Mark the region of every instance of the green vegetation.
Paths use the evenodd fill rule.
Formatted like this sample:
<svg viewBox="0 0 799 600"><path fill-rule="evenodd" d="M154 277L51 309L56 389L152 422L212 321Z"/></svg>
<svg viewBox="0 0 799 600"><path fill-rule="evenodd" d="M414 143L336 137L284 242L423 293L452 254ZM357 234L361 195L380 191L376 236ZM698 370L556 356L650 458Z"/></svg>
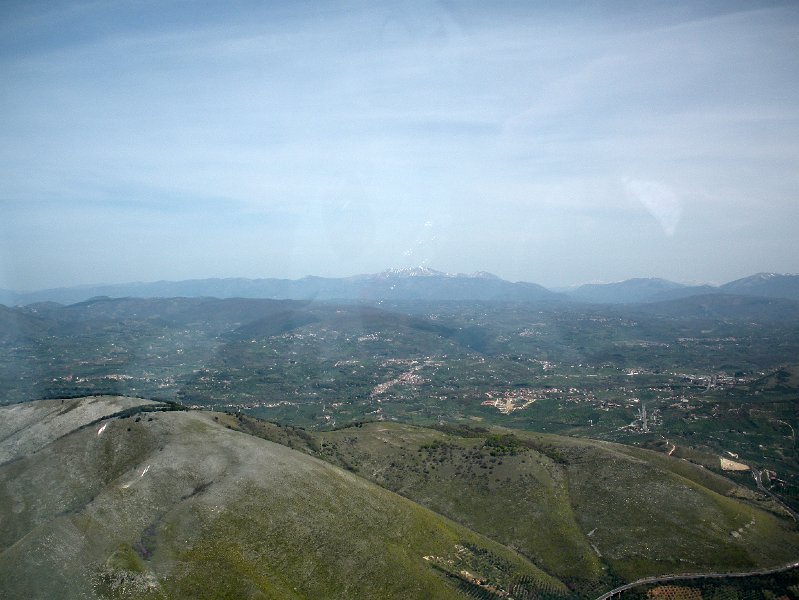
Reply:
<svg viewBox="0 0 799 600"><path fill-rule="evenodd" d="M587 597L618 579L628 581L654 574L743 570L784 563L799 555L799 541L792 522L765 510L773 507L729 480L688 462L646 450L602 442L573 439L516 431L445 427L434 429L387 423L372 423L331 431L314 433L239 416L236 427L321 457L352 471L513 548Z"/></svg>
<svg viewBox="0 0 799 600"><path fill-rule="evenodd" d="M293 450L229 429L218 414L171 411L145 417L115 417L91 427L80 427L33 453L0 466L0 521L4 526L0 549L0 596L9 597L193 598L462 598L459 585L470 581L481 589L500 591L514 585L554 595L566 594L566 586L512 550L351 473ZM30 405L48 411L47 402Z"/></svg>

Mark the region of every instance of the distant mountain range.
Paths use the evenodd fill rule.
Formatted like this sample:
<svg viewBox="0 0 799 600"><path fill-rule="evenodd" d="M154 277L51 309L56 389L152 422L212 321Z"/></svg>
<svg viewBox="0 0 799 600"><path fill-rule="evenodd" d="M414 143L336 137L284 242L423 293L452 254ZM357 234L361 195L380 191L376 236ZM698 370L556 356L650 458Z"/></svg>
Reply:
<svg viewBox="0 0 799 600"><path fill-rule="evenodd" d="M375 301L382 300L473 301L550 301L565 300L563 296L534 283L513 283L487 273L463 274L452 275L426 268L421 267L412 269L393 269L377 274L341 278L307 277L298 280L280 279L246 279L242 278L169 281L61 288L29 292L16 292L0 290L0 303L7 305L21 305L48 301L69 304L100 296L119 297L184 297L251 298L313 300Z"/></svg>
<svg viewBox="0 0 799 600"><path fill-rule="evenodd" d="M799 300L799 275L789 274L760 273L718 286L704 285L691 286L657 278L641 278L606 284L586 284L566 293L570 298L586 302L619 304L628 303L658 302L703 295L718 294Z"/></svg>
<svg viewBox="0 0 799 600"><path fill-rule="evenodd" d="M340 278L308 277L296 280L269 278L260 279L218 278L69 287L27 292L0 290L0 303L8 306L47 302L70 304L101 296L151 298L181 297L254 298L304 300L375 301L405 301L409 300L442 301L581 302L615 304L660 302L695 296L721 294L799 300L799 275L762 273L717 286L703 285L691 286L656 278L637 278L616 283L583 285L566 293L557 293L535 283L507 281L489 273L449 274L423 267L409 269L390 269L381 273Z"/></svg>
<svg viewBox="0 0 799 600"><path fill-rule="evenodd" d="M650 301L653 297L685 288L682 284L657 278L634 278L622 282L603 284L585 284L568 293L571 298L583 301L598 303L625 303Z"/></svg>

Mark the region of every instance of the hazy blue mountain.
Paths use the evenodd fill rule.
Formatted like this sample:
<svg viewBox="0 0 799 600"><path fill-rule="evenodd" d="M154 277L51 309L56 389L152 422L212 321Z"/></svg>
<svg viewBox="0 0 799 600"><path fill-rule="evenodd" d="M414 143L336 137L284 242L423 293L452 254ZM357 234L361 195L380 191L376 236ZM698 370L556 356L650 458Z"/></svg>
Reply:
<svg viewBox="0 0 799 600"><path fill-rule="evenodd" d="M615 283L603 284L586 284L566 293L570 298L586 302L618 304L625 303L658 302L714 294L725 294L739 296L751 296L799 300L799 275L792 275L768 273L760 273L718 286L704 285L689 286L666 280L654 278L637 278Z"/></svg>
<svg viewBox="0 0 799 600"><path fill-rule="evenodd" d="M633 310L665 317L685 318L736 319L756 319L766 321L775 321L795 319L799 316L799 301L782 298L769 298L753 296L713 293L657 302L643 303L631 308Z"/></svg>
<svg viewBox="0 0 799 600"><path fill-rule="evenodd" d="M720 288L709 285L698 285L696 286L684 286L665 290L652 295L645 302L658 302L711 294L721 294Z"/></svg>
<svg viewBox="0 0 799 600"><path fill-rule="evenodd" d="M513 283L486 273L480 273L473 275L450 275L428 269L413 269L409 270L391 270L375 276L368 276L360 279L354 287L358 290L357 299L415 300L479 300L525 301L558 300L562 297L537 284L524 282Z"/></svg>
<svg viewBox="0 0 799 600"><path fill-rule="evenodd" d="M272 334L289 330L314 321L315 317L304 310L308 303L300 301L247 298L228 298L224 299L204 297L194 298L179 297L173 298L119 298L97 297L85 301L69 305L49 303L25 306L15 310L23 316L32 317L31 312L55 335L80 332L94 331L115 323L144 323L171 328L198 328L219 333L236 329L248 324L267 321L272 329Z"/></svg>
<svg viewBox="0 0 799 600"><path fill-rule="evenodd" d="M649 301L661 293L686 288L682 284L658 278L635 278L619 282L604 284L585 284L572 291L567 295L577 300L598 303L632 303Z"/></svg>
<svg viewBox="0 0 799 600"><path fill-rule="evenodd" d="M278 279L210 278L193 280L175 281L141 282L107 285L69 287L48 289L30 292L11 292L6 294L7 304L28 304L36 302L50 301L66 304L71 304L102 296L113 297L163 298L182 297L210 297L227 298L232 297L255 298L287 297L284 291L289 289L292 284L300 284L302 280L296 282Z"/></svg>
<svg viewBox="0 0 799 600"><path fill-rule="evenodd" d="M719 289L724 293L777 298L787 298L799 300L799 275L792 274L759 273L754 275L724 284Z"/></svg>
<svg viewBox="0 0 799 600"><path fill-rule="evenodd" d="M27 310L15 309L0 305L0 343L12 342L16 342L23 339L29 339L42 333L47 327L47 322L36 315Z"/></svg>
<svg viewBox="0 0 799 600"><path fill-rule="evenodd" d="M6 305L19 305L48 301L70 304L100 296L119 297L177 297L256 298L310 300L449 300L458 301L481 300L525 301L557 300L563 297L537 284L523 282L513 283L485 273L451 275L425 268L399 270L393 269L377 274L340 278L306 277L298 280L278 279L246 279L242 278L152 282L50 289L33 292L7 292L2 296Z"/></svg>
<svg viewBox="0 0 799 600"><path fill-rule="evenodd" d="M72 304L103 296L111 297L148 298L205 297L289 300L398 301L414 300L431 301L515 301L556 302L574 300L582 302L615 304L656 302L709 294L728 294L799 300L799 275L758 274L716 287L708 285L689 286L658 278L637 278L609 284L587 284L563 293L554 292L534 283L506 281L490 273L449 274L423 267L411 269L390 269L381 273L339 278L309 276L296 280L273 278L252 279L240 278L213 278L176 281L139 282L109 285L65 287L29 292L0 291L0 303L9 306L48 302Z"/></svg>

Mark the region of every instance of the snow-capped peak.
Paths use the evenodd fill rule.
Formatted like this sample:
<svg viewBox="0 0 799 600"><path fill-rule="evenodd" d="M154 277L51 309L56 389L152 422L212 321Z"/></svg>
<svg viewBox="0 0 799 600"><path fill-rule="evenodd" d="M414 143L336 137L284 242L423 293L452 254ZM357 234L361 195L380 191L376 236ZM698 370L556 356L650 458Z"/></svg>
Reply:
<svg viewBox="0 0 799 600"><path fill-rule="evenodd" d="M410 277L447 277L451 276L446 273L423 266L417 266L419 267L405 268L394 268L388 269L377 276L383 278Z"/></svg>

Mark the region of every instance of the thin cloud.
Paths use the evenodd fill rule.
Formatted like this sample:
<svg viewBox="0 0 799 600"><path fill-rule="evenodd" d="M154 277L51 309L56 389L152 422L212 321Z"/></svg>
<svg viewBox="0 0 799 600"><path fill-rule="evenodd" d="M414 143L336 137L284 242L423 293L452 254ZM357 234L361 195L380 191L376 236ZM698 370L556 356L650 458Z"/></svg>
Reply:
<svg viewBox="0 0 799 600"><path fill-rule="evenodd" d="M315 4L240 6L198 2L187 16L185 5L172 3L89 3L43 15L5 10L0 61L0 206L14 229L14 254L5 254L6 271L18 274L21 288L70 283L101 273L89 263L107 265L105 278L127 279L142 248L127 249L117 269L97 238L100 230L116 223L115 239L137 239L135 228L151 219L158 233L178 228L181 240L207 239L206 226L217 223L214 249L229 260L230 276L349 274L392 266L415 242L420 224L432 219L439 234L424 257L432 267L465 272L481 269L548 284L573 283L583 275L614 281L663 263L687 270L672 277L697 280L730 264L754 264L740 255L748 248L763 248L760 270L799 270L788 241L774 245L772 223L799 222L799 10L793 3L743 12L725 2L685 3L575 10L529 2L506 5L359 3L321 8ZM148 235L149 246L135 277L163 278L173 246ZM180 269L200 277L211 250L182 245ZM58 230L61 258L47 258L53 231L40 223L76 223L79 228ZM740 244L727 249L730 228L754 215L758 223L742 229ZM665 234L656 248L642 215ZM726 263L715 262L713 245L726 248ZM245 225L252 221L270 234L259 237ZM288 221L292 225L278 239L273 231ZM703 262L676 259L693 251ZM185 219L194 204L202 219ZM331 252L331 240L352 240ZM643 210L630 211L631 197Z"/></svg>

